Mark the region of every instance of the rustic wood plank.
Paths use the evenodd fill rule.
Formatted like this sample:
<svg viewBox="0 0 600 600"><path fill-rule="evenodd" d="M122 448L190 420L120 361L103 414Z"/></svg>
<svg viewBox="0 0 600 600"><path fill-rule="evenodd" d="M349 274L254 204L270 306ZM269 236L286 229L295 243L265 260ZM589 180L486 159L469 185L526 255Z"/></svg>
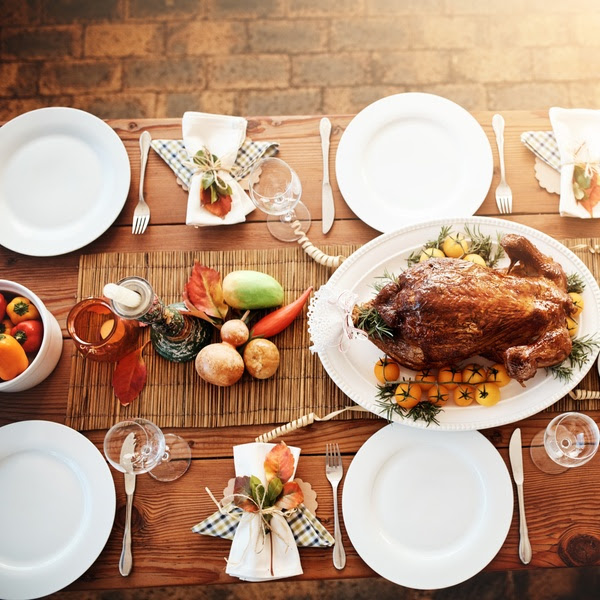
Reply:
<svg viewBox="0 0 600 600"><path fill-rule="evenodd" d="M252 440L270 427L248 426L216 429L177 430L192 444L194 460L188 475L173 484L159 484L147 476L140 477L135 501L134 544L136 563L132 575L124 580L118 573L124 509L123 483L120 475L113 471L118 501L116 524L105 550L86 574L68 588L74 590L222 583L231 581L224 573L224 556L228 554L229 542L192 534L189 529L213 509L203 487L219 492L232 474L232 445ZM20 282L34 290L57 317L64 331L66 316L75 299L80 254L172 250L222 250L234 245L247 248L272 248L285 247L267 234L264 215L256 210L244 224L223 228L196 229L184 226L186 195L176 183L171 171L155 153L150 154L145 189L152 211L151 225L144 236L132 236L130 231L139 175L138 137L142 129L150 129L154 138L179 138L180 119L116 120L109 122L124 140L132 166L132 186L123 212L106 234L79 251L49 259L23 256L0 247L0 277ZM487 568L491 570L533 569L577 564L581 557L567 550L578 547L577 533L587 532L599 544L600 534L596 524L600 501L596 488L600 473L600 459L596 458L584 467L555 477L537 471L525 451L525 496L534 558L527 568L517 560L518 528L516 511L506 543ZM313 214L314 223L309 236L315 244L365 243L379 234L355 218L339 192L332 161L331 166L337 218L329 235L320 234L320 202L321 164L318 125L321 116L298 117L250 117L247 132L253 138L280 142L280 155L297 169L304 185L304 199ZM520 142L520 134L527 130L549 130L547 111L516 111L505 113L507 175L515 196L515 213L501 218L528 225L559 239L597 236L597 225L592 221L558 217L558 197L539 188L533 172L534 157ZM346 469L363 442L385 424L381 419L356 421L318 423L285 436L288 443L302 447L298 476L310 482L318 493L319 517L331 528L332 506L330 489L323 471L324 444L334 439L341 444ZM72 348L71 340L65 339L62 358L56 370L43 384L27 392L0 395L0 424L29 419L64 421ZM330 550L301 549L304 579L371 577L373 573L358 556L345 536L349 564L341 574L332 567ZM541 413L519 423L482 431L507 461L508 440L515 426L521 426L525 447L550 418L549 413ZM493 193L499 177L496 166L491 187L477 214L498 217ZM332 157L351 115L333 115ZM497 155L491 125L492 112L474 112L489 138L497 166ZM93 431L86 434L100 449L105 431ZM600 411L589 411L592 417L600 421ZM442 509L452 511L451 498Z"/></svg>

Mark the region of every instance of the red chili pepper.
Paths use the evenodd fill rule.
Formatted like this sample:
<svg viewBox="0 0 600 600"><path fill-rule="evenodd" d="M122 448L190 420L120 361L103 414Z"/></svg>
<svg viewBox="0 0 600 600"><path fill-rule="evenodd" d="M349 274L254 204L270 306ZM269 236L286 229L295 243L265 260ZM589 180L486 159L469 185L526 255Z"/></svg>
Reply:
<svg viewBox="0 0 600 600"><path fill-rule="evenodd" d="M1 292L0 294L0 320L1 322L4 318L6 314L6 309L7 303L5 298L3 294Z"/></svg>
<svg viewBox="0 0 600 600"><path fill-rule="evenodd" d="M303 292L301 296L291 303L276 310L268 314L257 322L252 329L250 335L251 338L261 337L266 338L274 336L282 331L290 325L302 310L303 306L307 301L313 289L311 285L308 289Z"/></svg>
<svg viewBox="0 0 600 600"><path fill-rule="evenodd" d="M22 321L13 327L10 334L21 344L26 353L33 353L38 351L41 345L43 336L43 325L41 321L35 320L29 320L25 321Z"/></svg>

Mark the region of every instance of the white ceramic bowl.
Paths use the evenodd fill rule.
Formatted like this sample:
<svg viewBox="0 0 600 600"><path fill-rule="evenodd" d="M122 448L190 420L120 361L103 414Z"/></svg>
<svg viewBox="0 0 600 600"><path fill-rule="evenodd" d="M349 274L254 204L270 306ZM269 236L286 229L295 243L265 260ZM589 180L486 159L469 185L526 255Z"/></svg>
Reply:
<svg viewBox="0 0 600 600"><path fill-rule="evenodd" d="M29 389L37 385L49 376L56 366L62 353L63 341L61 329L56 319L37 296L29 289L17 283L11 281L0 279L0 293L8 292L17 296L23 296L31 301L39 311L44 328L42 343L38 352L26 370L12 380L0 381L0 392L16 392Z"/></svg>

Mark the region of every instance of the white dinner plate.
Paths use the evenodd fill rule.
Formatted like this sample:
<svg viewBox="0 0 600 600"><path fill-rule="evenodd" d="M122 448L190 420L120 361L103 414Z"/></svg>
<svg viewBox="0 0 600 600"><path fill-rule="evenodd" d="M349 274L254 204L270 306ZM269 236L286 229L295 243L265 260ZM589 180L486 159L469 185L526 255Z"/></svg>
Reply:
<svg viewBox="0 0 600 600"><path fill-rule="evenodd" d="M24 421L0 427L0 553L0 598L11 600L38 598L64 588L83 574L93 563L104 547L111 531L115 515L116 499L113 478L101 453L89 440L75 430L60 424L44 421Z"/></svg>
<svg viewBox="0 0 600 600"><path fill-rule="evenodd" d="M383 428L366 441L357 453L348 470L343 489L343 518L351 543L365 563L382 577L402 586L418 589L438 589L461 583L479 572L492 560L504 543L511 524L514 503L512 485L506 465L494 446L479 432L440 432L411 429L398 424L392 424Z"/></svg>
<svg viewBox="0 0 600 600"><path fill-rule="evenodd" d="M403 93L380 99L359 112L349 124L341 137L336 156L336 176L340 190L349 207L364 222L378 231L387 232L435 217L465 217L473 215L485 199L491 183L493 172L493 158L488 138L480 125L472 115L456 103L439 96L423 93Z"/></svg>
<svg viewBox="0 0 600 600"><path fill-rule="evenodd" d="M586 284L583 296L585 308L579 317L579 337L598 334L600 330L600 290L593 276L583 262L562 244L545 234L529 227L509 221L480 217L471 217L466 219L448 219L431 221L379 236L359 249L343 262L328 281L328 286L340 292L348 289L358 296L357 303L365 302L375 295L373 284L387 272L398 274L408 266L406 260L410 253L421 248L427 241L437 239L442 226L450 225L455 232L464 230L464 225L474 228L496 240L498 234L516 233L525 236L543 253L553 258L562 265L567 274L578 274ZM572 378L566 382L546 373L545 369L539 369L536 375L522 386L514 380L501 389L501 401L494 406L485 407L475 403L464 408L448 403L437 417L439 424L429 424L429 429L456 430L483 429L517 421L539 412L556 402L577 385L594 363L597 353L591 353L582 368L575 367ZM383 414L377 400L377 381L373 372L373 365L384 354L370 342L362 339L353 339L344 353L336 346L329 347L319 353L322 364L329 375L342 391L358 404L376 414ZM393 412L392 420L416 427L428 427L423 420L405 419ZM508 259L504 258L498 266L508 266ZM404 368L406 374L414 373Z"/></svg>
<svg viewBox="0 0 600 600"><path fill-rule="evenodd" d="M93 241L108 229L120 213L127 198L130 182L130 165L127 152L120 138L104 121L84 111L63 107L41 108L21 115L0 127L0 209L3 225L0 229L0 244L13 251L32 256L51 256L63 254L80 248Z"/></svg>

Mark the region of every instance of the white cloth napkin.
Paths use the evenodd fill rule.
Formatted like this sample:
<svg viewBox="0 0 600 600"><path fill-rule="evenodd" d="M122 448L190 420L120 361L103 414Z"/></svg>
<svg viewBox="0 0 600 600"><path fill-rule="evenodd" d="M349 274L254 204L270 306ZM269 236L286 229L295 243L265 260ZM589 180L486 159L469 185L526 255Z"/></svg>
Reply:
<svg viewBox="0 0 600 600"><path fill-rule="evenodd" d="M190 157L194 156L199 150L205 147L213 154L219 158L224 169L230 169L235 161L239 149L242 145L246 136L247 120L240 117L194 112L184 112L182 123L182 130L183 142ZM188 196L186 219L186 224L199 227L206 226L225 225L244 222L247 214L254 210L255 206L238 182L228 173L223 174L223 179L232 189L232 204L230 212L223 218L212 214L200 204L201 172L192 178Z"/></svg>
<svg viewBox="0 0 600 600"><path fill-rule="evenodd" d="M265 539L262 535L260 517L257 513L244 512L233 539L227 564L226 573L246 581L267 581L303 574L298 550L294 537L289 525L281 515L273 514L270 524L273 530ZM257 476L265 485L264 461L267 454L276 444L264 443L249 443L233 447L236 476ZM289 447L294 459L294 470L293 479L300 454L300 448ZM271 565L274 571L271 575Z"/></svg>
<svg viewBox="0 0 600 600"><path fill-rule="evenodd" d="M556 107L551 107L549 114L561 158L561 184L559 212L561 216L566 216L584 218L600 218L600 203L594 207L591 215L575 198L573 190L573 175L575 163L598 163L600 159L600 110L582 109L567 109Z"/></svg>

